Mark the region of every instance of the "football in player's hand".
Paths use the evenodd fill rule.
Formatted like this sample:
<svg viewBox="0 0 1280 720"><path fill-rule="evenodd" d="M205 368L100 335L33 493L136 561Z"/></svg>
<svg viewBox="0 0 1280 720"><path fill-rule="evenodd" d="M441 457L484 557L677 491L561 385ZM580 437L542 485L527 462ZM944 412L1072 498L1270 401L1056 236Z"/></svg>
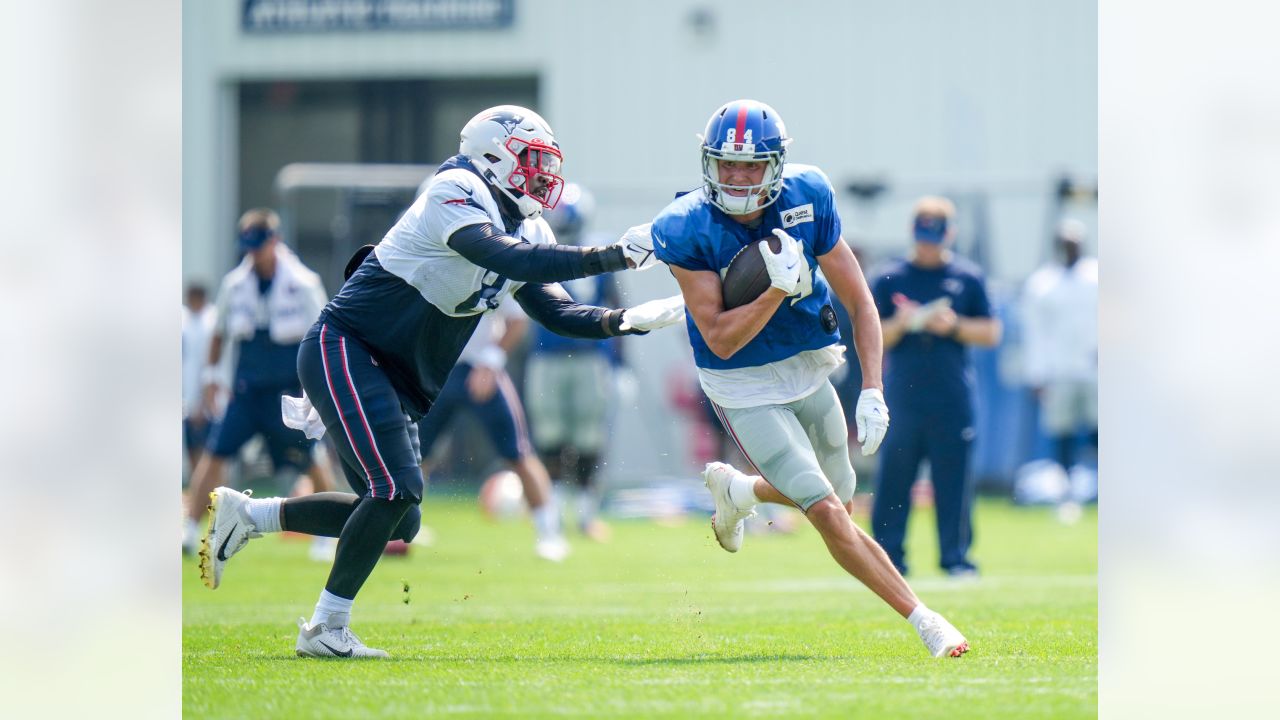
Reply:
<svg viewBox="0 0 1280 720"><path fill-rule="evenodd" d="M766 291L771 285L771 280L758 247L758 239L743 247L731 260L722 279L723 304L726 310L749 304ZM781 241L776 236L770 235L768 239L770 251L776 253L781 252Z"/></svg>

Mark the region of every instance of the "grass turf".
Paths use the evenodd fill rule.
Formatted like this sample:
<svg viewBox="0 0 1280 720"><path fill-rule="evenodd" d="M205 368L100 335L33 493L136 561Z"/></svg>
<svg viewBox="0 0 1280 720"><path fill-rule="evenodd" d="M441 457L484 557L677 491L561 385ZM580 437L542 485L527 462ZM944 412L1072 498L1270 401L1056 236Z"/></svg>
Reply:
<svg viewBox="0 0 1280 720"><path fill-rule="evenodd" d="M391 660L359 662L295 658L296 618L310 615L329 568L307 559L308 542L273 536L254 541L229 563L218 591L203 588L193 559L185 563L183 575L183 715L194 718L666 717L1073 718L1097 715L1097 513L1088 509L1077 525L1060 525L1051 510L1015 508L999 500L982 500L977 507L975 557L984 571L979 581L950 581L933 570L938 555L930 512L914 512L909 537L910 581L924 602L948 616L967 636L973 649L962 659L932 659L907 623L833 563L817 534L805 524L793 535L747 535L742 552L732 556L717 547L704 516L679 525L616 522L613 542L600 546L574 538L574 554L561 566L539 561L532 555L532 530L524 523L493 524L482 519L472 500L430 498L425 519L438 536L434 548L413 547L408 557L384 557L357 600L352 627L368 644L391 652Z"/></svg>

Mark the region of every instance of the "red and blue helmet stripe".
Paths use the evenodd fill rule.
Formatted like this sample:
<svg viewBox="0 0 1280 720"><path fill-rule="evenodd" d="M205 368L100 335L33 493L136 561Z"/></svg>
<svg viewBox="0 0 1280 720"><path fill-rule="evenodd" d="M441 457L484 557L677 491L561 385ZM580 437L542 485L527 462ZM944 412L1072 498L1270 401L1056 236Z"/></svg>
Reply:
<svg viewBox="0 0 1280 720"><path fill-rule="evenodd" d="M759 101L744 99L730 102L720 107L709 119L702 137L702 158L704 187L709 201L725 212L734 215L748 214L773 203L781 194L785 150L790 141L781 118L773 108ZM761 184L747 188L730 186L720 182L718 162L723 161L760 161L768 163Z"/></svg>

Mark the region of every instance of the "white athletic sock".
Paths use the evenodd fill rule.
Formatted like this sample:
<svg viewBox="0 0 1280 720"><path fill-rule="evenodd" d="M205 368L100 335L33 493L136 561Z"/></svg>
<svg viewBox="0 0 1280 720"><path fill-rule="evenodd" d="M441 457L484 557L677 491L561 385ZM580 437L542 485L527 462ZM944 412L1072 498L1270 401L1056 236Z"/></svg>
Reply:
<svg viewBox="0 0 1280 720"><path fill-rule="evenodd" d="M257 532L265 533L281 531L281 507L285 498L275 497L277 498L249 499L248 512Z"/></svg>
<svg viewBox="0 0 1280 720"><path fill-rule="evenodd" d="M536 533L539 538L552 538L560 535L560 528L558 507L553 499L549 498L542 506L532 509L532 517Z"/></svg>
<svg viewBox="0 0 1280 720"><path fill-rule="evenodd" d="M193 545L199 540L200 534L199 521L187 517L184 522L184 544L189 544Z"/></svg>
<svg viewBox="0 0 1280 720"><path fill-rule="evenodd" d="M355 600L338 597L325 590L321 593L309 625L313 627L323 623L327 623L331 614L340 613L350 614Z"/></svg>
<svg viewBox="0 0 1280 720"><path fill-rule="evenodd" d="M907 619L918 632L921 622L933 612L926 607L923 603L919 603L913 610Z"/></svg>
<svg viewBox="0 0 1280 720"><path fill-rule="evenodd" d="M730 481L730 496L741 511L749 510L757 504L764 502L754 493L755 477L738 472Z"/></svg>

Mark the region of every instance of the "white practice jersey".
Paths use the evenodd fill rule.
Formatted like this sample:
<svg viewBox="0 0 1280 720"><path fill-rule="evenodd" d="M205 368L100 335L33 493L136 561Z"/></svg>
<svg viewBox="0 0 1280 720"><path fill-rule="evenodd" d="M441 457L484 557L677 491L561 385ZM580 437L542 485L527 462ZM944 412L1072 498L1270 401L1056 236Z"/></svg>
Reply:
<svg viewBox="0 0 1280 720"><path fill-rule="evenodd" d="M409 283L429 302L443 313L453 317L469 316L496 308L502 300L523 286L523 282L512 281L472 263L448 246L446 240L456 231L465 226L488 222L501 229L504 225L497 202L482 179L472 172L458 168L444 171L431 178L426 188L375 248L377 259L384 269ZM536 218L523 221L510 236L533 243L554 244L554 235L544 219Z"/></svg>

